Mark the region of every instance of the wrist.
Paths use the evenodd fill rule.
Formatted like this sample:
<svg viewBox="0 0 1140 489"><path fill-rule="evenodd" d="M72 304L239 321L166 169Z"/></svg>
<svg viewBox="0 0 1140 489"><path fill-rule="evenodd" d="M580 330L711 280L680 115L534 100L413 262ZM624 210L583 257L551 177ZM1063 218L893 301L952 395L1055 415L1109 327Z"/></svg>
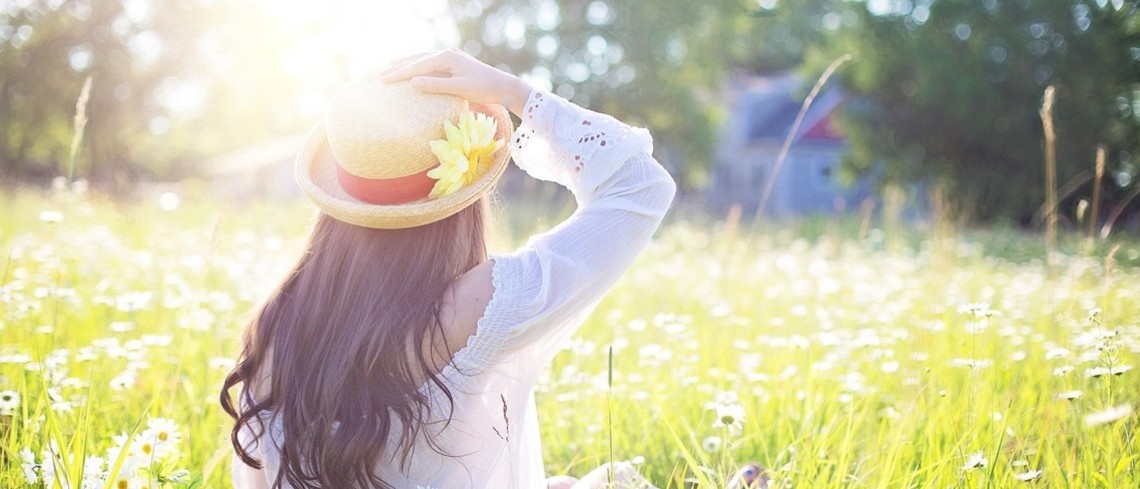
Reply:
<svg viewBox="0 0 1140 489"><path fill-rule="evenodd" d="M502 98L501 104L511 112L521 117L523 109L530 96L532 89L528 83L516 76L510 76Z"/></svg>

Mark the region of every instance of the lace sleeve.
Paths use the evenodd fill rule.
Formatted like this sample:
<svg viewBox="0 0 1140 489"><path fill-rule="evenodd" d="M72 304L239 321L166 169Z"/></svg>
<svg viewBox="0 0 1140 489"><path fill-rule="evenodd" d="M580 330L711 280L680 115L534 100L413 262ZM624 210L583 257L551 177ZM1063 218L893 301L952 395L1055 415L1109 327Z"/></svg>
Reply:
<svg viewBox="0 0 1140 489"><path fill-rule="evenodd" d="M511 254L494 256L493 275L494 294L466 349L455 357L457 365L477 370L508 359L522 360L540 367L556 353L652 237L672 201L676 188L669 174L651 157L652 142L647 130L628 127L611 117L583 109L548 93L534 91L522 114L524 123L513 142L515 162L531 176L565 185L574 193L579 206L571 216L550 231L533 236L525 245Z"/></svg>
<svg viewBox="0 0 1140 489"><path fill-rule="evenodd" d="M652 153L652 138L645 129L631 127L607 115L583 109L553 94L533 90L523 110L522 124L516 133L513 143L513 156L516 164L534 178L558 183L570 189L580 202L589 200L600 184L610 177L621 164L639 153Z"/></svg>

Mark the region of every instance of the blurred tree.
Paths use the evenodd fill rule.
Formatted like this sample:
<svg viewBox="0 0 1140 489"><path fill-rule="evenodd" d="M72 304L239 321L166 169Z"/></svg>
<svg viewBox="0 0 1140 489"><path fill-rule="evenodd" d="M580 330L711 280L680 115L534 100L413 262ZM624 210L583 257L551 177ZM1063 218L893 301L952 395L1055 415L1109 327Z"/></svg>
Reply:
<svg viewBox="0 0 1140 489"><path fill-rule="evenodd" d="M547 0L449 0L460 31L460 47L480 58L526 76L538 86L548 88L576 102L638 124L646 125L654 131L658 157L681 177L683 187L700 186L706 177L724 107L720 95L723 85L732 75L792 70L800 67L808 53L819 44L818 37L859 20L855 12L845 8L847 0L712 0L697 2L686 0L598 0L582 2Z"/></svg>
<svg viewBox="0 0 1140 489"><path fill-rule="evenodd" d="M731 49L733 66L738 70L759 74L804 69L805 58L817 52L822 40L842 28L854 26L859 19L849 0L756 0L751 2L745 2L747 15L730 17L724 21L725 27L720 45ZM813 69L818 67L806 66Z"/></svg>
<svg viewBox="0 0 1140 489"><path fill-rule="evenodd" d="M662 2L603 1L585 2L558 2L551 0L506 0L488 3L476 0L450 0L461 37L461 48L489 63L523 75L538 87L549 89L580 104L653 129L660 159L675 169L682 161L699 165L707 163L714 141L713 127L716 115L709 102L723 67L720 55L701 56L701 31L710 29L700 20L709 18L707 10L721 8L725 1L701 2L674 1Z"/></svg>
<svg viewBox="0 0 1140 489"><path fill-rule="evenodd" d="M1105 199L1118 202L1136 187L1136 160L1140 155L1140 16L1136 0L709 0L593 0L578 2L550 0L449 0L463 49L580 103L654 130L659 158L680 174L684 187L700 186L712 157L722 110L721 88L732 75L798 69L810 76L843 52L857 56L839 75L855 96L845 112L844 128L850 143L849 168L859 171L882 167L888 180L938 182L983 220L1004 216L1026 222L1043 202L1041 126L1037 111L1044 86L1056 84L1060 183L1073 182L1077 189L1063 205L1088 194L1080 186L1099 142L1111 148ZM348 78L350 58L328 46L360 41L335 38L338 11L354 1L340 0L321 5L316 24L280 16L272 1L162 0L23 0L0 3L0 176L64 175L76 97L87 74L94 79L79 175L103 182L128 182L141 173L171 178L188 172L200 158L273 135L303 131L323 105L323 97Z"/></svg>
<svg viewBox="0 0 1140 489"><path fill-rule="evenodd" d="M841 15L849 19L832 35L821 37L809 64L820 66L839 53L850 52L857 58L842 74L845 85L861 98L846 111L844 130L851 144L849 167L863 172L882 162L889 180L939 183L972 216L984 221L1002 217L1028 224L1044 201L1043 135L1038 111L1046 85L1057 86L1058 182L1090 187L1096 144L1105 143L1112 151L1107 201L1119 200L1134 183L1134 155L1140 155L1140 12L1136 0L1058 1L937 0L893 1L869 0L862 4L849 4ZM1092 193L1078 187L1062 209L1068 217L1076 199Z"/></svg>
<svg viewBox="0 0 1140 489"><path fill-rule="evenodd" d="M774 9L774 2L747 0L665 0L650 2L627 0L597 0L586 2L543 0L449 0L460 31L461 47L479 58L525 76L536 85L551 90L578 103L654 130L658 158L680 174L684 186L700 185L709 164L722 111L719 93L726 76L739 69L784 69L797 65L804 45L798 39L808 21L793 23L775 21L778 16L790 17L832 2L825 0L808 0L789 14Z"/></svg>
<svg viewBox="0 0 1140 489"><path fill-rule="evenodd" d="M264 20L272 14L256 3L200 0L29 0L0 4L0 173L6 179L66 175L72 120L81 86L88 75L93 78L77 175L112 188L122 188L144 175L171 179L190 172L203 157L278 133L303 131L309 123L297 113L295 99L305 92L300 78L288 74L288 62L279 54L292 43L304 42L289 25ZM345 73L332 73L328 78L332 85L345 78Z"/></svg>
<svg viewBox="0 0 1140 489"><path fill-rule="evenodd" d="M177 42L168 42L150 27L158 22L174 29L192 28L193 16L186 16L187 2L135 3L133 9L118 1L33 1L9 5L0 15L0 106L4 115L0 122L0 158L5 175L41 174L46 176L66 174L67 152L72 133L71 123L80 89L87 74L94 80L88 104L88 120L82 158L89 163L88 174L107 179L128 177L140 137L154 129L162 133L161 113L155 110L155 95L167 77L179 74L186 46Z"/></svg>

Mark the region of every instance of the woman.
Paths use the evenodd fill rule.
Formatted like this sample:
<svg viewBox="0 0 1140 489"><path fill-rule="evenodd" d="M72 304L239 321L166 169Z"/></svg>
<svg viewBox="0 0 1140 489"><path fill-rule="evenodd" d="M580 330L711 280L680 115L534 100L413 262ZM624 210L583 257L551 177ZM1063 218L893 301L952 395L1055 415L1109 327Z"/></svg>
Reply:
<svg viewBox="0 0 1140 489"><path fill-rule="evenodd" d="M581 479L545 478L532 388L538 376L650 239L676 192L672 179L652 157L649 132L581 108L454 49L399 60L385 71L355 80L337 96L299 154L296 174L300 187L320 209L305 255L249 323L238 365L226 379L221 396L222 407L233 417L234 479L237 487L412 488L600 488L611 472L632 488L646 483L628 464L599 468ZM512 253L487 257L484 242L485 198L511 157L531 176L565 185L575 196L579 208L564 222ZM504 107L524 123L513 135ZM241 387L236 404L228 392L239 383Z"/></svg>

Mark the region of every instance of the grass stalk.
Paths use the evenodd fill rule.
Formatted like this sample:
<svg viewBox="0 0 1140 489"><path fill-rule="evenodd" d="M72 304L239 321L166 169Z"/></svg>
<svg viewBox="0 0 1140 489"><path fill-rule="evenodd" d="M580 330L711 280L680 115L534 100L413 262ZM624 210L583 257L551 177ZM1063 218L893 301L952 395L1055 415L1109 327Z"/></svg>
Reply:
<svg viewBox="0 0 1140 489"><path fill-rule="evenodd" d="M753 220L753 229L766 209L766 205L774 188L777 176L787 157L791 145L797 134L807 112L823 87L834 73L844 64L854 58L851 54L844 54L832 61L817 80L809 94L805 99L784 141L776 161L766 179L765 187L758 204Z"/></svg>
<svg viewBox="0 0 1140 489"><path fill-rule="evenodd" d="M1095 173L1093 184L1093 189L1091 207L1091 214L1089 223L1088 234L1089 238L1095 238L1100 204L1100 196L1105 167L1106 150L1103 145L1099 145L1096 150Z"/></svg>
<svg viewBox="0 0 1140 489"><path fill-rule="evenodd" d="M87 75L79 96L77 100L74 119L72 140L70 145L68 163L68 185L74 182L75 175L76 159L79 147L82 141L86 125L88 121L87 114L87 106L89 101L91 88L93 79L91 75Z"/></svg>
<svg viewBox="0 0 1140 489"><path fill-rule="evenodd" d="M1116 221L1123 213L1130 202L1138 196L1140 196L1140 186L1135 186L1129 194L1116 205L1107 217L1104 226L1102 226L1100 235L1102 239L1108 237Z"/></svg>
<svg viewBox="0 0 1140 489"><path fill-rule="evenodd" d="M1094 172L1086 171L1072 177L1063 184L1059 185L1056 192L1057 200L1068 198L1083 188L1084 185L1094 179ZM1044 203L1034 212L1033 222L1044 222L1048 209L1048 203Z"/></svg>
<svg viewBox="0 0 1140 489"><path fill-rule="evenodd" d="M1046 262L1051 269L1054 265L1057 236L1056 232L1057 218L1057 185L1056 162L1056 137L1053 118L1053 111L1055 99L1055 87L1051 85L1045 89L1043 101L1040 111L1045 137L1046 203L1047 212L1045 216L1046 234Z"/></svg>
<svg viewBox="0 0 1140 489"><path fill-rule="evenodd" d="M611 486L615 483L614 454L613 429L612 402L613 374L614 369L613 352L613 345L608 346L608 366L607 389L607 404L606 408L607 412L608 450L608 457L609 461L608 470L608 481Z"/></svg>

